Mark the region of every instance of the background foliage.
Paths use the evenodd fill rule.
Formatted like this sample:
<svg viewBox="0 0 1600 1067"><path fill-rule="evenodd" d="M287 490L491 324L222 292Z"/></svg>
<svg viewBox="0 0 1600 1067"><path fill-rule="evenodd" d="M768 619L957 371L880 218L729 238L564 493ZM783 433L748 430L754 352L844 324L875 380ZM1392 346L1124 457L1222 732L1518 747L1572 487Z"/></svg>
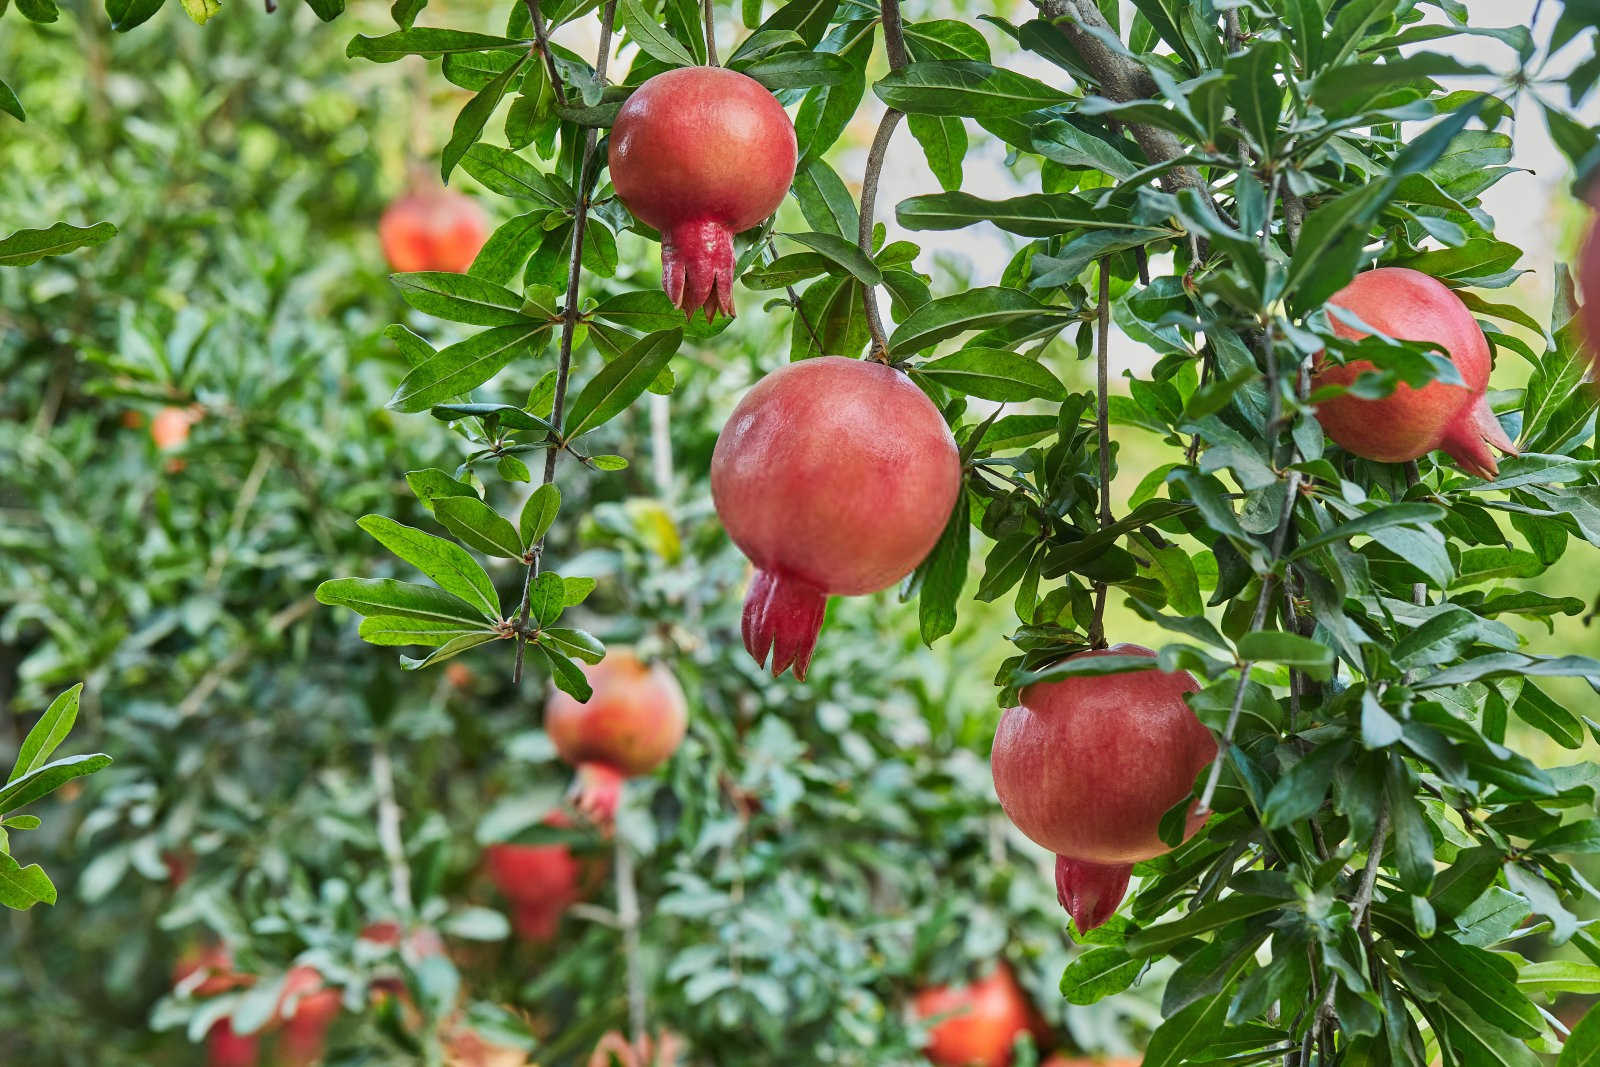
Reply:
<svg viewBox="0 0 1600 1067"><path fill-rule="evenodd" d="M823 1062L894 1063L919 1044L901 1009L907 991L1010 959L1065 1045L1095 1051L1150 1044L1146 1062L1350 1054L1381 1061L1522 1062L1559 1044L1551 995L1600 990L1582 857L1594 848L1593 659L1565 655L1593 587L1538 587L1566 552L1587 575L1600 534L1593 392L1579 385L1568 295L1538 318L1498 298L1518 260L1476 200L1510 166L1509 105L1550 130L1578 168L1593 164L1594 133L1567 112L1600 73L1582 2L1562 16L1578 58L1545 68L1546 41L1507 29L1503 89L1489 101L1431 80L1470 72L1456 59L1395 49L1443 39L1466 9L1393 2L1139 6L1096 36L1091 4L1055 4L1065 30L1009 6L984 23L907 8L908 67L887 72L877 7L849 0L725 12L723 54L793 103L804 156L793 203L746 250L745 314L733 328L678 330L657 291L652 249L594 172L580 305L598 318L574 330L577 396L607 360L635 360L671 399L669 444L651 434L649 398L616 413L579 446L614 470L563 460L546 566L599 583L562 621L668 659L692 698L691 739L666 773L632 791L618 837L638 865L650 1023L680 1031L706 1063L768 1063L799 1048ZM515 687L506 644L469 654L470 676L409 672L309 595L328 574L408 577L354 523L371 512L484 547L489 520L435 523L403 475L425 469L469 477L514 524L528 485L481 416L434 406L467 392L545 418L586 128L557 118L523 6L429 10L418 20L492 38L393 29L376 8L323 29L306 10L231 10L207 27L111 37L97 9L22 28L0 56L30 115L0 147L15 184L0 229L114 219L119 234L94 249L0 273L5 542L0 687L29 713L84 679L84 741L117 757L26 837L70 893L9 920L0 975L0 1050L22 1062L171 1062L222 1013L258 1011L291 961L312 962L348 990L334 1056L352 1064L431 1054L460 1003L477 1025L559 1064L627 1020L611 889L544 950L514 945L479 872L481 845L534 831L566 780L538 726L544 662ZM867 350L866 283L889 294L887 347L942 404L974 458L962 507L981 537L949 536L912 585L916 605L836 601L809 681L772 683L747 662L732 631L745 571L711 514L704 473L722 416L747 383L785 357ZM1033 850L998 817L984 761L999 696L1086 642L1097 582L1112 585L1112 622L1208 680L1201 718L1235 740L1206 833L1149 866L1126 918L1074 949ZM1331 340L1320 303L1370 261L1415 265L1466 287L1502 358L1495 409L1527 453L1488 485L1423 460L1414 480L1325 447L1294 369ZM371 227L414 155L489 195L506 234L473 274L512 295L507 315L463 308L464 280L381 281ZM898 225L917 232L995 225L1024 240L1002 277L963 278L880 236L859 253L850 122L869 95L910 115L891 151L922 152L942 187L897 205ZM450 934L455 957L412 974L424 1018L412 1026L363 1008L376 964L355 940L368 921L414 913ZM1102 534L1091 358L1101 310L1160 360L1111 398L1120 523ZM704 54L693 5L620 4L618 86ZM181 947L216 936L264 983L236 999L161 998ZM485 329L527 331L494 380L436 382L441 354ZM162 455L123 414L197 403L205 412L181 452ZM553 67L600 132L620 97L563 47ZM999 143L1025 195L961 187L963 156ZM1417 345L1333 344L1414 383L1438 373ZM599 17L590 3L547 7L576 49ZM487 574L514 607L527 570L488 552ZM378 827L388 791L400 807L404 879ZM544 429L528 420L517 462L538 469ZM428 67L367 65L409 52L451 53Z"/></svg>

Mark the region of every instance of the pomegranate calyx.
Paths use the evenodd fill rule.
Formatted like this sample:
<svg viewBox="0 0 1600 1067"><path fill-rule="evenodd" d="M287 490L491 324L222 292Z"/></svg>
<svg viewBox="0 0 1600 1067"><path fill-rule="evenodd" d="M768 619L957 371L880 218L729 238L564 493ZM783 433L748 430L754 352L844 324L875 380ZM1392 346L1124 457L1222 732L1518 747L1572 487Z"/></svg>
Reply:
<svg viewBox="0 0 1600 1067"><path fill-rule="evenodd" d="M1498 474L1498 464L1491 447L1511 456L1520 454L1497 420L1485 397L1480 396L1460 412L1439 445L1467 472L1481 478L1492 479Z"/></svg>
<svg viewBox="0 0 1600 1067"><path fill-rule="evenodd" d="M706 321L711 322L719 310L731 319L735 314L732 293L735 264L731 233L725 225L715 220L701 219L676 225L662 233L663 287L673 304L684 311L686 319L691 319L696 311L703 309Z"/></svg>
<svg viewBox="0 0 1600 1067"><path fill-rule="evenodd" d="M1099 864L1057 855L1055 875L1059 903L1069 914L1078 933L1082 935L1104 924L1113 916L1127 892L1132 870L1132 864Z"/></svg>
<svg viewBox="0 0 1600 1067"><path fill-rule="evenodd" d="M823 591L799 578L780 572L762 569L755 573L745 600L741 628L745 647L759 665L766 665L769 650L772 656L771 671L776 678L792 666L796 678L804 681L824 618L827 596Z"/></svg>
<svg viewBox="0 0 1600 1067"><path fill-rule="evenodd" d="M620 771L606 764L595 762L579 763L571 791L574 807L591 822L608 833L614 825L626 778Z"/></svg>

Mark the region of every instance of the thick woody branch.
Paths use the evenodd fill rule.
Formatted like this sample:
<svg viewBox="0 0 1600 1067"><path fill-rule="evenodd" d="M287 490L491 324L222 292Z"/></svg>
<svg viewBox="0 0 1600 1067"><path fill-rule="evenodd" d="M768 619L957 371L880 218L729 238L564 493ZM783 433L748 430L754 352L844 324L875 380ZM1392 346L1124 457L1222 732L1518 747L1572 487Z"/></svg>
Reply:
<svg viewBox="0 0 1600 1067"><path fill-rule="evenodd" d="M1108 46L1093 30L1109 34L1113 31L1093 0L1035 0L1042 17L1055 25L1066 38L1096 80L1096 87L1101 95L1120 103L1158 96L1158 90L1149 73L1142 65ZM1127 123L1126 127L1150 163L1155 164L1180 158L1186 154L1183 144L1171 131L1140 123ZM1175 193L1185 188L1206 189L1206 184L1196 168L1185 165L1173 168L1161 176L1160 182L1167 191Z"/></svg>

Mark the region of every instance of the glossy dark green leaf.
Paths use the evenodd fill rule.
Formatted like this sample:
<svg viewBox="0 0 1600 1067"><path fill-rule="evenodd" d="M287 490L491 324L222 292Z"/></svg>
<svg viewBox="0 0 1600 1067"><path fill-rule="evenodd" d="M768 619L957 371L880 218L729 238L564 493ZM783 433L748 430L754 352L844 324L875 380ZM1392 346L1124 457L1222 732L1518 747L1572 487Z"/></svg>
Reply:
<svg viewBox="0 0 1600 1067"><path fill-rule="evenodd" d="M623 411L648 388L681 345L684 333L680 328L648 334L603 367L585 386L571 402L563 432L569 440L609 421Z"/></svg>
<svg viewBox="0 0 1600 1067"><path fill-rule="evenodd" d="M26 266L48 256L61 255L82 248L102 244L117 234L117 228L109 222L101 222L88 227L78 227L62 222L44 229L30 230L19 230L0 240L0 266Z"/></svg>

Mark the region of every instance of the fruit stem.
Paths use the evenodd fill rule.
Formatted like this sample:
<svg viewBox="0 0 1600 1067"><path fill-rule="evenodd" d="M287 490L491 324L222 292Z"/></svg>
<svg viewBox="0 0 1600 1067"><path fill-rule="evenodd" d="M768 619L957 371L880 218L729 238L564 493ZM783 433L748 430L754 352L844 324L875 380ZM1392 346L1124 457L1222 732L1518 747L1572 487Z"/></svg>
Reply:
<svg viewBox="0 0 1600 1067"><path fill-rule="evenodd" d="M1099 261L1099 283L1097 317L1097 347L1096 351L1097 375L1096 417L1098 438L1099 493L1099 523L1101 530L1110 527L1114 521L1111 505L1110 441L1108 399L1108 356L1110 317L1110 257L1102 257ZM1091 648L1100 649L1107 647L1104 631L1104 615L1109 589L1105 582L1096 582L1095 587L1095 602L1089 637Z"/></svg>
<svg viewBox="0 0 1600 1067"><path fill-rule="evenodd" d="M875 208L879 182L889 143L903 113L890 107L885 111L871 145L863 176L859 215L858 246L864 255L870 258L872 254ZM883 0L880 7L886 53L892 71L902 69L908 62L898 0ZM863 306L871 338L871 358L886 365L890 363L887 340L874 286L863 284Z"/></svg>
<svg viewBox="0 0 1600 1067"><path fill-rule="evenodd" d="M581 281L584 235L590 203L588 178L597 143L597 129L589 126L576 174L573 236L564 306L559 358L550 419L556 438L546 452L542 484L551 484L554 478L567 389L570 373L575 329L580 317L579 286ZM520 684L526 648L526 631L531 609L531 584L539 569L544 542L543 537L532 547L516 621L517 648L512 682ZM603 8L595 69L596 81L605 85L617 0L607 0ZM538 35L543 38L542 18L538 9L538 0L526 0ZM557 100L563 99L559 79L552 64L550 71ZM544 53L548 61L550 54L545 46Z"/></svg>
<svg viewBox="0 0 1600 1067"><path fill-rule="evenodd" d="M708 66L720 66L718 55L715 34L714 0L702 0L705 42Z"/></svg>

